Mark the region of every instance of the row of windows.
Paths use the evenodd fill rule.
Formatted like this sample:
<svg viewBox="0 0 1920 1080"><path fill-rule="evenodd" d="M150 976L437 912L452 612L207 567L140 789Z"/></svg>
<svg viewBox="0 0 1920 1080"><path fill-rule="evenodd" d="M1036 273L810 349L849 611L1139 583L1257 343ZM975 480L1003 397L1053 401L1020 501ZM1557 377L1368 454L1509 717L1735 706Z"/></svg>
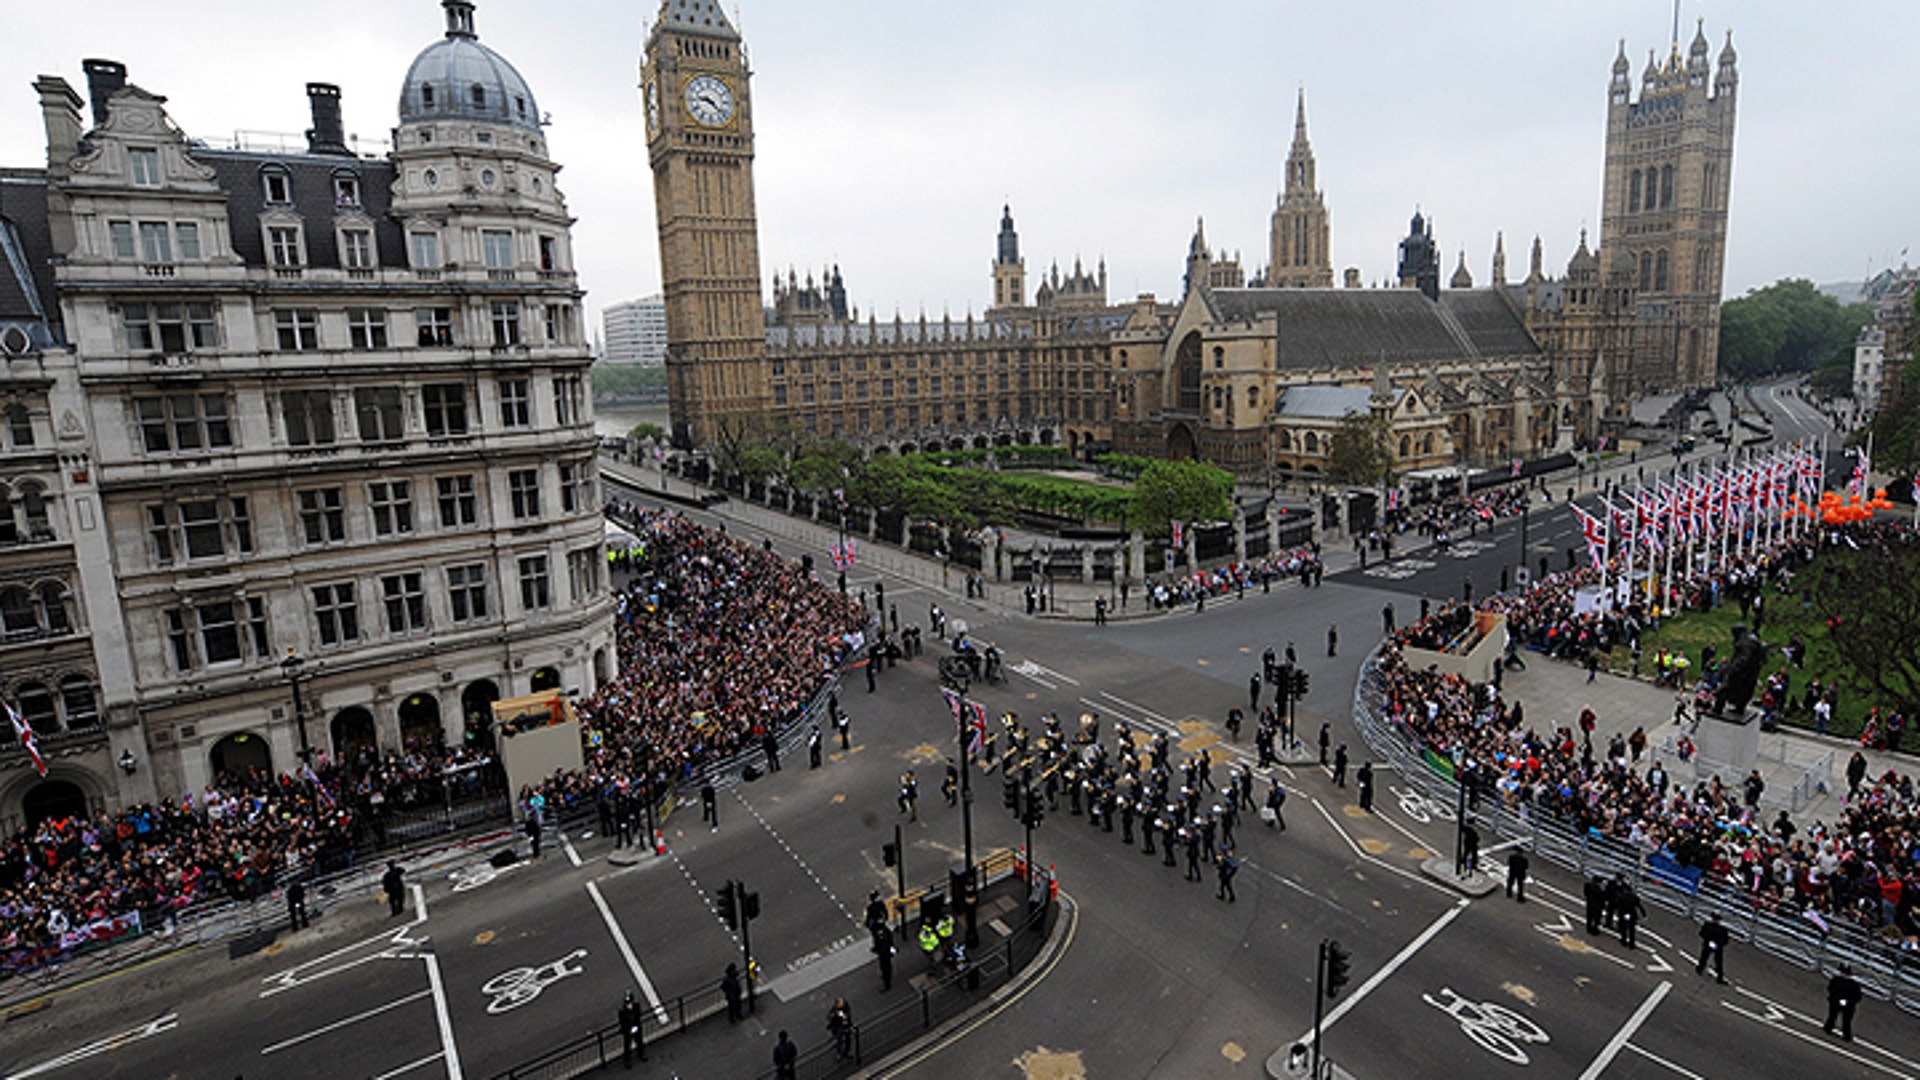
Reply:
<svg viewBox="0 0 1920 1080"><path fill-rule="evenodd" d="M151 555L156 566L242 557L255 553L254 523L248 498L231 496L150 504L146 509L146 525ZM366 518L372 538L399 538L413 535L429 520L442 532L458 532L480 527L478 491L473 473L436 477L427 489L408 479L371 480L366 489ZM310 549L350 543L348 488L338 486L302 489L294 493L298 542ZM515 524L543 520L547 507L539 467L507 472L508 509ZM594 467L590 458L558 464L560 512L569 516L584 512L594 505ZM416 499L428 505L417 512Z"/></svg>
<svg viewBox="0 0 1920 1080"><path fill-rule="evenodd" d="M15 402L0 408L0 433L5 435L7 449L26 449L36 446L36 437L31 415L26 406Z"/></svg>
<svg viewBox="0 0 1920 1080"><path fill-rule="evenodd" d="M220 322L213 303L161 301L157 302L123 302L119 305L125 346L129 352L175 354L218 350L221 346ZM273 342L280 351L313 351L323 348L320 314L316 309L275 309ZM392 348L398 339L390 330L390 311L383 308L350 308L346 310L347 347L354 351L377 351ZM458 344L452 308L419 308L414 310L414 343L420 347L449 347ZM492 344L501 348L522 345L522 306L516 301L491 301L487 310ZM557 344L573 342L577 316L571 305L543 305L532 309L541 322L545 342Z"/></svg>
<svg viewBox="0 0 1920 1080"><path fill-rule="evenodd" d="M0 544L16 544L25 541L41 541L53 539L45 488L37 481L23 480L10 487L0 483Z"/></svg>
<svg viewBox="0 0 1920 1080"><path fill-rule="evenodd" d="M226 396L220 393L178 393L132 399L142 447L148 455L195 454L235 448L236 441ZM339 442L337 411L342 395L333 389L296 389L279 394L283 428L288 445L302 447L330 446ZM405 415L407 392L400 386L372 386L353 389L351 403L354 428L361 443L382 444L402 441L408 436ZM468 409L468 388L463 384L429 384L419 388L417 408L425 434L430 438L464 437L474 433ZM531 379L519 377L498 380L498 418L502 430L528 429L532 425ZM564 376L553 379L555 422L567 427L586 420L586 390L582 377Z"/></svg>
<svg viewBox="0 0 1920 1080"><path fill-rule="evenodd" d="M74 626L70 591L64 583L44 582L35 586L15 585L0 588L0 635L8 642L73 633Z"/></svg>
<svg viewBox="0 0 1920 1080"><path fill-rule="evenodd" d="M863 356L844 361L838 357L830 357L820 361L805 357L791 362L801 376L814 375L817 363L829 374L840 374L844 366L859 374L869 371L869 360ZM952 357L952 366L958 368L967 366L969 356L974 367L985 367L990 361L1004 365L1014 363L1017 355L1018 364L1027 365L1034 362L1032 355L1025 350L1016 354L1010 352L965 354ZM770 374L775 378L787 376L789 360L774 357L770 362ZM938 371L943 365L942 355L937 353L925 356L926 368ZM921 358L917 355L907 355L899 364L907 370L918 369ZM1069 355L1061 358L1070 362L1077 360L1097 361L1093 350L1081 350L1085 355ZM878 371L894 370L895 359L883 356L877 362Z"/></svg>
<svg viewBox="0 0 1920 1080"><path fill-rule="evenodd" d="M392 640L431 631L437 613L455 627L487 621L497 610L490 592L486 562L445 564L439 571L439 586L445 605L437 610L428 604L429 577L426 571L410 570L382 575L370 582L340 581L308 587L314 644L326 650L362 644L378 634ZM266 601L259 597L221 597L168 609L161 614L170 664L178 672L273 659ZM555 589L549 556L540 554L517 557L513 565L521 613L551 611L555 604ZM603 556L597 546L567 553L570 598L576 606L600 593Z"/></svg>
<svg viewBox="0 0 1920 1080"><path fill-rule="evenodd" d="M95 730L101 723L93 680L85 675L73 674L59 678L57 695L44 683L28 682L15 687L12 706L38 736L51 737L65 732Z"/></svg>

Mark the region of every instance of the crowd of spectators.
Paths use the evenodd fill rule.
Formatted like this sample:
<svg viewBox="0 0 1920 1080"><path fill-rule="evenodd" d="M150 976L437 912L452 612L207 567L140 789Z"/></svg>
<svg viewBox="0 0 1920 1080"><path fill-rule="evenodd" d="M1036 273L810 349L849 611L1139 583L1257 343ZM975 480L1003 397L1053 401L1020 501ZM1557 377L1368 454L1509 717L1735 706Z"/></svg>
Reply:
<svg viewBox="0 0 1920 1080"><path fill-rule="evenodd" d="M1530 725L1519 706L1509 707L1496 684L1475 684L1457 675L1414 669L1404 660L1400 646L1436 647L1459 636L1477 607L1451 602L1394 635L1375 669L1386 723L1417 751L1455 764L1469 789L1524 814L1548 814L1580 831L1622 842L1643 855L1669 857L1685 873L1709 877L1742 891L1756 907L1803 917L1822 928L1839 919L1920 948L1913 906L1920 893L1920 800L1911 777L1894 771L1871 777L1857 756L1843 809L1832 822L1795 823L1784 809L1770 820L1760 809L1760 788L1727 786L1714 776L1690 786L1676 782L1656 758L1642 762L1643 736L1594 747L1590 722ZM1488 597L1476 609L1504 611L1518 640L1569 660L1637 638L1640 626L1660 615L1657 606L1640 602L1614 611L1575 613L1575 594L1600 580L1597 570L1586 568L1549 578L1525 594ZM1672 601L1707 606L1723 596L1757 596L1764 581L1786 590L1814 558L1818 538L1788 541L1676 584ZM1857 532L1854 543L1876 543L1894 534L1885 525ZM1701 662L1703 682L1713 679L1712 656Z"/></svg>
<svg viewBox="0 0 1920 1080"><path fill-rule="evenodd" d="M163 804L141 804L109 815L55 817L40 822L0 843L0 951L35 945L97 921L136 912L151 929L177 909L212 899L247 899L294 875L351 866L357 849L384 845L389 825L413 808L467 798L500 784L492 754L463 748L452 752L415 748L382 756L364 750L341 762L317 752L312 769L274 776L256 768L242 774L224 773L202 790Z"/></svg>
<svg viewBox="0 0 1920 1080"><path fill-rule="evenodd" d="M869 618L864 608L768 549L695 524L681 515L616 502L608 511L642 542L631 563L636 575L616 593L616 630L621 673L578 707L590 751L585 774L551 777L538 793L551 813L591 804L610 784L629 784L648 774L657 782L674 783L692 777L704 767L755 746L800 715L853 649Z"/></svg>
<svg viewBox="0 0 1920 1080"><path fill-rule="evenodd" d="M1159 578L1149 577L1146 584L1147 600L1154 609L1178 607L1232 594L1240 594L1252 587L1269 588L1273 582L1295 577L1304 587L1317 586L1324 572L1318 542L1306 546L1277 553L1261 559L1227 564L1213 569L1184 574L1171 574Z"/></svg>

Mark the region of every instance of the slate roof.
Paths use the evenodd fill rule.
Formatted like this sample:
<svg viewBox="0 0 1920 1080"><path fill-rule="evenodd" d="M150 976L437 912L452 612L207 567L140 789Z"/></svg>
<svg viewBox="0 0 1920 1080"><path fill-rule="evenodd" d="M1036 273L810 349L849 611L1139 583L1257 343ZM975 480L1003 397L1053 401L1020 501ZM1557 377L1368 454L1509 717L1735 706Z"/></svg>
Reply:
<svg viewBox="0 0 1920 1080"><path fill-rule="evenodd" d="M710 35L731 37L736 36L736 32L727 18L722 5L714 0L662 0L659 21L680 30Z"/></svg>
<svg viewBox="0 0 1920 1080"><path fill-rule="evenodd" d="M1394 365L1421 364L1451 360L1537 354L1541 351L1526 330L1519 313L1492 289L1444 291L1438 304L1412 289L1221 289L1210 292L1213 310L1221 321L1253 321L1270 313L1277 317L1277 366L1282 369L1333 367L1370 367L1382 360Z"/></svg>
<svg viewBox="0 0 1920 1080"><path fill-rule="evenodd" d="M1372 393L1369 387L1349 386L1289 386L1284 388L1274 415L1281 417L1317 418L1342 418L1350 412L1366 415L1371 411ZM1407 391L1396 387L1393 392L1396 404Z"/></svg>
<svg viewBox="0 0 1920 1080"><path fill-rule="evenodd" d="M0 322L39 328L30 330L39 345L48 345L59 332L59 307L55 290L44 174L35 170L0 170Z"/></svg>
<svg viewBox="0 0 1920 1080"><path fill-rule="evenodd" d="M386 267L405 267L408 261L402 229L390 216L391 190L395 177L393 166L385 161L334 155L276 154L195 148L192 156L215 169L217 185L226 193L232 247L248 266L264 267L269 264L259 217L268 210L263 174L269 167L282 169L291 176L292 206L271 208L289 210L302 218L309 266L334 268L340 265L334 222L336 211L333 181L336 175L351 174L359 179L360 212L373 221L379 264Z"/></svg>

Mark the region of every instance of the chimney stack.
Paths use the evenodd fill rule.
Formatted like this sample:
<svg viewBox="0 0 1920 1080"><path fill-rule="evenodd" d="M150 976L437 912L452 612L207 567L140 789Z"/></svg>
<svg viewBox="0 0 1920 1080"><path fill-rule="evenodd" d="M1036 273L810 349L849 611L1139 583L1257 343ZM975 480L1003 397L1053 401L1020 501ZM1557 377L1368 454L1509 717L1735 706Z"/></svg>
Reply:
<svg viewBox="0 0 1920 1080"><path fill-rule="evenodd" d="M341 92L339 86L323 83L308 83L305 88L309 98L313 125L306 133L309 152L315 154L351 155L351 151L345 144L340 103Z"/></svg>
<svg viewBox="0 0 1920 1080"><path fill-rule="evenodd" d="M96 127L104 126L108 118L108 98L127 85L127 70L124 64L115 61L102 59L88 59L83 61L83 69L87 76L92 110Z"/></svg>
<svg viewBox="0 0 1920 1080"><path fill-rule="evenodd" d="M1344 287L1350 289L1357 289L1361 287L1361 270L1356 267L1347 267L1344 272Z"/></svg>

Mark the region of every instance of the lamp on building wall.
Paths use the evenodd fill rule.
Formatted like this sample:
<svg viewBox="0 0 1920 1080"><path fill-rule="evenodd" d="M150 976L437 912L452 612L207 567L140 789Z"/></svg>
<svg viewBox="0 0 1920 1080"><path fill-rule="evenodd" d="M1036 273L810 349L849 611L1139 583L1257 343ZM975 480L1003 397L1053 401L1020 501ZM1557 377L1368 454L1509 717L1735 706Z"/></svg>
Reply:
<svg viewBox="0 0 1920 1080"><path fill-rule="evenodd" d="M302 697L300 691L300 681L305 661L290 646L287 655L280 663L280 667L291 688L294 713L298 738L298 755L303 764L311 765L312 751L308 741Z"/></svg>
<svg viewBox="0 0 1920 1080"><path fill-rule="evenodd" d="M139 764L130 750L124 750L118 761L118 765L125 775L131 777L137 770Z"/></svg>

